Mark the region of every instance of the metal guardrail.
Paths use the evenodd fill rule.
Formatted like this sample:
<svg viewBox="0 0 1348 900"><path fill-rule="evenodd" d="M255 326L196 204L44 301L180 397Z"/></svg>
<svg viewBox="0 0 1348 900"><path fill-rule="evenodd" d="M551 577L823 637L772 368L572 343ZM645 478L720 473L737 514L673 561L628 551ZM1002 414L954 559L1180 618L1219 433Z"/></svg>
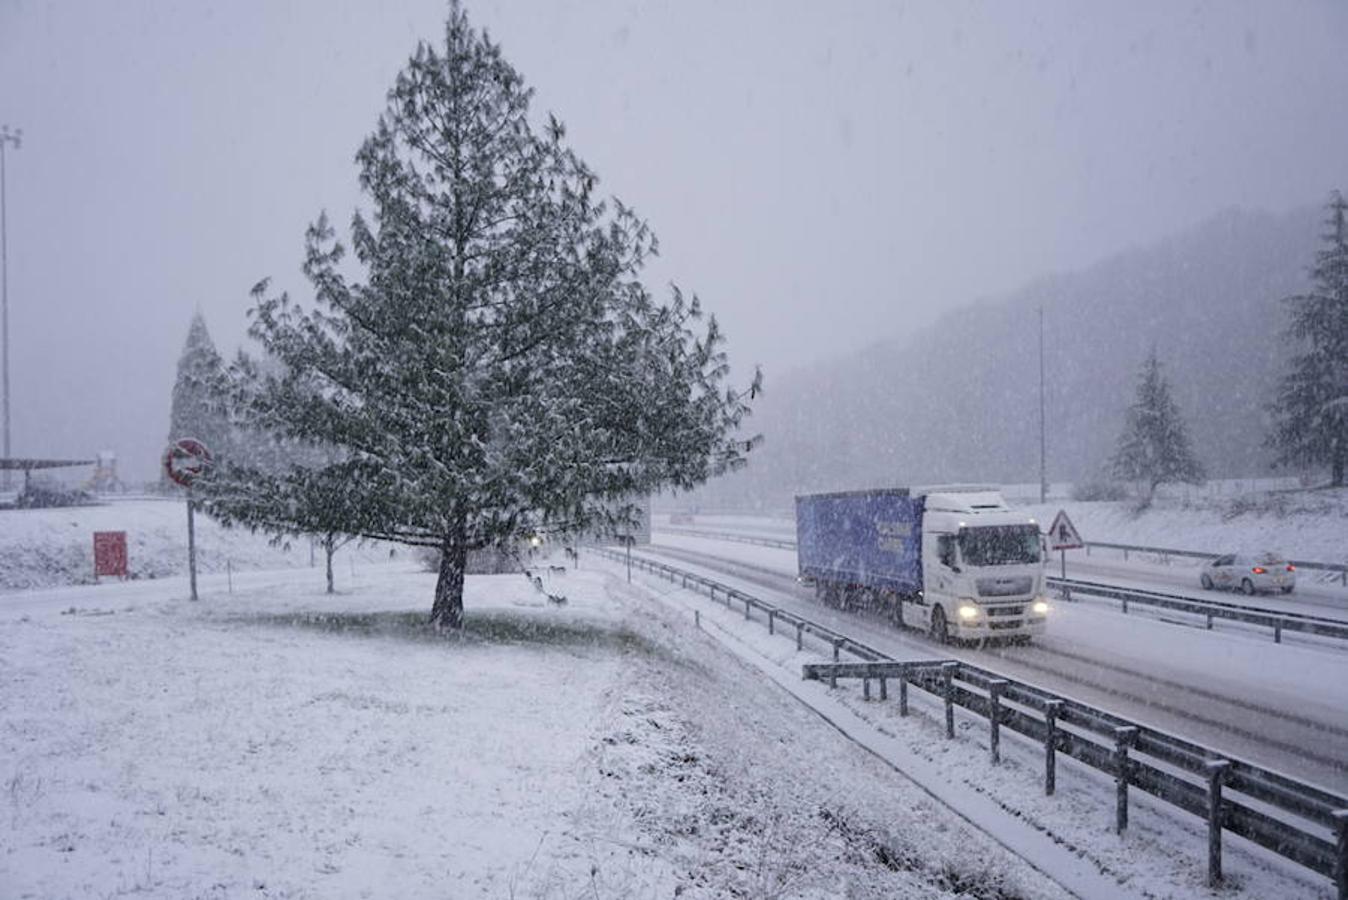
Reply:
<svg viewBox="0 0 1348 900"><path fill-rule="evenodd" d="M656 530L665 533L677 534L743 543L782 549L796 550L797 546L796 541L725 532L714 532L688 528L668 527L663 527Z"/></svg>
<svg viewBox="0 0 1348 900"><path fill-rule="evenodd" d="M1163 563L1168 563L1170 557L1202 559L1212 559L1224 554L1148 546L1096 541L1084 541L1087 556L1093 547L1098 548L1121 550L1126 561L1130 553L1145 553L1159 556ZM1348 564L1330 563L1293 559L1287 561L1299 569L1313 570L1339 573L1342 582L1348 586Z"/></svg>
<svg viewBox="0 0 1348 900"><path fill-rule="evenodd" d="M1212 600L1203 600L1139 589L1125 588L1114 585L1048 576L1045 581L1049 586L1058 588L1064 600L1071 601L1074 594L1120 600L1123 613L1128 613L1130 604L1157 607L1206 617L1207 628L1211 630L1217 619L1239 622L1272 629L1274 641L1281 643L1284 630L1348 641L1348 621L1294 612L1275 612L1265 608Z"/></svg>
<svg viewBox="0 0 1348 900"><path fill-rule="evenodd" d="M833 663L805 664L802 677L835 683L849 678L863 681L863 699L871 699L871 681L879 683L879 700L887 700L889 681L899 681L900 716L908 714L908 690L912 685L943 700L947 740L955 737L954 710L957 706L989 721L991 762L1000 760L1000 733L1003 726L1042 745L1045 755L1045 794L1054 794L1058 752L1115 778L1117 831L1128 828L1128 791L1133 786L1184 811L1206 819L1209 827L1209 882L1216 885L1222 877L1222 831L1231 832L1333 881L1340 900L1348 900L1348 798L1189 741L955 659L898 662L875 648L718 581L642 557L630 557L630 563L680 584L705 589L713 601L722 600L729 610L742 603L746 621L755 609L764 613L770 634L780 621L794 626L797 649L803 649L803 634L816 636L832 647ZM621 562L628 559L621 553L599 548L596 553ZM843 650L864 662L841 663Z"/></svg>

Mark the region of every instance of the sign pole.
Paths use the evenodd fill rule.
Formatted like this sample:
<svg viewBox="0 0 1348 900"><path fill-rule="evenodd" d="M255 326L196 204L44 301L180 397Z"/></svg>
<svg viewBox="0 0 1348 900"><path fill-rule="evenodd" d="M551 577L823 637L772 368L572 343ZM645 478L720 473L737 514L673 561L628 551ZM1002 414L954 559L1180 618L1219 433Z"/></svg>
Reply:
<svg viewBox="0 0 1348 900"><path fill-rule="evenodd" d="M198 601L196 560L195 552L193 489L189 486L187 490L187 511L188 533L189 565L191 597L192 601Z"/></svg>
<svg viewBox="0 0 1348 900"><path fill-rule="evenodd" d="M1061 578L1065 580L1066 578L1066 548L1060 550L1061 560Z"/></svg>

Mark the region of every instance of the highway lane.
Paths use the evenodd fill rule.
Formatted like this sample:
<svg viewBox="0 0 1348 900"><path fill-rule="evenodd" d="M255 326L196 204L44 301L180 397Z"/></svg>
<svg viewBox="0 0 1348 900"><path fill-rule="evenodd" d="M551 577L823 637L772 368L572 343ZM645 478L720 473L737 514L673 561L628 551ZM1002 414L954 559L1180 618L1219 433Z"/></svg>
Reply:
<svg viewBox="0 0 1348 900"><path fill-rule="evenodd" d="M1282 645L1240 633L1209 632L1139 617L1124 618L1106 608L1083 604L1058 604L1050 621L1050 634L1028 647L940 648L918 633L898 630L877 617L833 611L814 602L813 591L796 583L793 552L721 541L657 534L650 556L700 571L845 632L898 657L943 655L962 659L1191 739L1339 792L1348 792L1348 653Z"/></svg>

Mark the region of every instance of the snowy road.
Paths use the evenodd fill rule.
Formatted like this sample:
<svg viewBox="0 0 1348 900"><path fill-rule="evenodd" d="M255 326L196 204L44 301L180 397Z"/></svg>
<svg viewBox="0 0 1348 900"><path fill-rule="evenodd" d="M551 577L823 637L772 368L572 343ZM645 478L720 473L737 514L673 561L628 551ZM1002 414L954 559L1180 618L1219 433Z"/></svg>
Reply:
<svg viewBox="0 0 1348 900"><path fill-rule="evenodd" d="M1211 632L1138 616L1123 617L1101 606L1058 604L1048 634L1031 646L984 649L949 648L949 654L1191 739L1342 793L1348 786L1348 653L1281 644L1250 634ZM924 636L898 631L880 621L826 609L813 601L813 592L796 584L794 552L683 536L657 535L651 553L709 574L846 632L899 658L931 654L932 646Z"/></svg>

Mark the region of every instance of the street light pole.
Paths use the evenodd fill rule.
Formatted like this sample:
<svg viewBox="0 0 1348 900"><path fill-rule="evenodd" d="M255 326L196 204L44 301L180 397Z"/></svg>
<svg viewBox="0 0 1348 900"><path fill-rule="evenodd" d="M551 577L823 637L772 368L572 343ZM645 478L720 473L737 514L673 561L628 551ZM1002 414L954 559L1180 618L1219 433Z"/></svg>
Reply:
<svg viewBox="0 0 1348 900"><path fill-rule="evenodd" d="M7 255L7 240L5 158L6 145L12 142L16 150L21 146L22 129L11 130L7 124L0 126L0 340L3 344L3 454L5 458L11 458L10 389L10 357L7 285L8 270ZM10 471L5 469L3 486L7 491L10 486Z"/></svg>
<svg viewBox="0 0 1348 900"><path fill-rule="evenodd" d="M1045 504L1048 487L1046 472L1046 426L1045 403L1045 366L1044 343L1044 312L1042 304L1039 308L1039 328L1040 402L1040 503Z"/></svg>

